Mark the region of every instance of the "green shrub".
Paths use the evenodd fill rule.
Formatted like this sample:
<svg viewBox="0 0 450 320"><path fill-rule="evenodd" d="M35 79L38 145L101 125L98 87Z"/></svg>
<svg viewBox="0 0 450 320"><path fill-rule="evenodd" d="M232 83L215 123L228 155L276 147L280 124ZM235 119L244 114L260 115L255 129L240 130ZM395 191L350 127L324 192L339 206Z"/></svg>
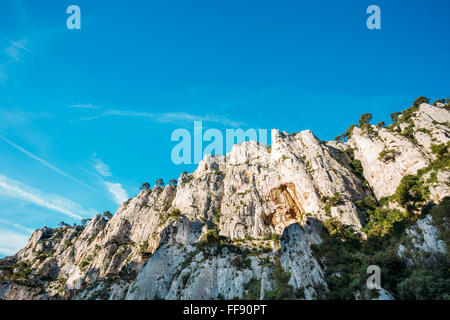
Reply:
<svg viewBox="0 0 450 320"><path fill-rule="evenodd" d="M417 107L418 107L423 103L427 103L427 104L429 103L429 99L423 96L422 96L418 98L414 101L414 106Z"/></svg>
<svg viewBox="0 0 450 320"><path fill-rule="evenodd" d="M434 144L431 145L431 149L432 153L436 155L437 159L442 160L446 158L450 157L449 148L450 150L450 142L447 142L447 144L443 143L438 145Z"/></svg>
<svg viewBox="0 0 450 320"><path fill-rule="evenodd" d="M203 244L207 244L211 245L212 244L216 244L220 243L220 241L221 237L220 237L218 228L216 227L214 228L209 230L204 234L201 237L201 241L199 241Z"/></svg>
<svg viewBox="0 0 450 320"><path fill-rule="evenodd" d="M380 121L376 126L378 128L382 128L386 126L385 122L384 121Z"/></svg>
<svg viewBox="0 0 450 320"><path fill-rule="evenodd" d="M189 274L191 273L186 273L182 278L182 285L183 289L185 288L188 282L191 275Z"/></svg>
<svg viewBox="0 0 450 320"><path fill-rule="evenodd" d="M448 276L448 271L444 269L436 267L436 265L431 269L417 269L413 270L411 276L399 283L398 288L400 299L409 300L450 300L450 279Z"/></svg>
<svg viewBox="0 0 450 320"><path fill-rule="evenodd" d="M260 279L252 278L248 283L244 284L244 290L246 290L246 292L243 297L244 300L259 300L260 296L261 286L261 281Z"/></svg>
<svg viewBox="0 0 450 320"><path fill-rule="evenodd" d="M296 298L293 287L289 283L291 276L290 272L286 272L283 268L280 261L279 257L277 257L275 262L273 265L273 277L274 283L273 290L269 291L265 289L264 299L269 300L283 300L292 299Z"/></svg>
<svg viewBox="0 0 450 320"><path fill-rule="evenodd" d="M333 239L355 248L360 248L361 244L361 236L355 232L351 226L347 226L342 224L337 218L331 218L324 221L324 226L326 229L329 236Z"/></svg>
<svg viewBox="0 0 450 320"><path fill-rule="evenodd" d="M401 112L395 112L391 114L390 117L392 122L395 123L396 123L398 119L401 114Z"/></svg>
<svg viewBox="0 0 450 320"><path fill-rule="evenodd" d="M341 195L337 192L335 192L333 196L334 197L326 197L323 199L325 202L325 206L324 208L326 213L331 213L331 207L342 203L342 199Z"/></svg>
<svg viewBox="0 0 450 320"><path fill-rule="evenodd" d="M278 241L282 240L281 239L281 235L277 233L272 233L271 236L271 240Z"/></svg>
<svg viewBox="0 0 450 320"><path fill-rule="evenodd" d="M346 137L346 135L344 134L342 134L337 136L333 139L338 142L343 142Z"/></svg>
<svg viewBox="0 0 450 320"><path fill-rule="evenodd" d="M363 172L363 168L360 160L356 159L354 155L354 150L350 148L345 151L345 154L350 158L351 162L351 166L352 170L360 179L364 181L365 179Z"/></svg>
<svg viewBox="0 0 450 320"><path fill-rule="evenodd" d="M372 118L372 114L368 113L364 113L366 114L361 115L359 122L359 126L360 128L367 124L369 124L369 123Z"/></svg>
<svg viewBox="0 0 450 320"><path fill-rule="evenodd" d="M144 259L146 259L150 258L152 254L146 250L148 250L148 240L144 241L143 242L140 246L139 252L140 256Z"/></svg>
<svg viewBox="0 0 450 320"><path fill-rule="evenodd" d="M251 260L248 258L241 256L237 256L231 261L231 265L238 270L251 269Z"/></svg>
<svg viewBox="0 0 450 320"><path fill-rule="evenodd" d="M396 191L394 195L394 198L398 204L404 207L409 210L416 208L418 204L421 204L425 199L426 191L423 186L423 182L421 180L418 176L411 175L407 175L402 178L401 182Z"/></svg>
<svg viewBox="0 0 450 320"><path fill-rule="evenodd" d="M353 124L346 130L345 134L344 132L345 138L346 136L349 140L350 139L354 128L357 126Z"/></svg>
<svg viewBox="0 0 450 320"><path fill-rule="evenodd" d="M325 270L325 280L328 286L328 293L318 286L313 287L317 293L316 298L321 299L325 298L335 300L350 300L354 299L354 292L362 287L364 280L361 274L365 273L364 266L364 258L359 252L360 243L359 242L359 236L353 233L350 227L343 226L338 220L330 219L324 224L325 228L321 234L322 243L319 245L312 245L311 248L314 256Z"/></svg>
<svg viewBox="0 0 450 320"><path fill-rule="evenodd" d="M408 126L403 129L400 134L401 135L408 139L413 143L416 144L418 143L414 135L415 132L414 127L414 123L411 122Z"/></svg>
<svg viewBox="0 0 450 320"><path fill-rule="evenodd" d="M398 234L400 232L414 220L415 216L413 214L395 209L391 210L384 208L379 207L369 213L369 221L363 230L364 230L368 237L378 239L388 237L394 234L394 233Z"/></svg>
<svg viewBox="0 0 450 320"><path fill-rule="evenodd" d="M221 214L220 208L217 208L216 211L216 213L214 217L214 222L217 226L220 222Z"/></svg>
<svg viewBox="0 0 450 320"><path fill-rule="evenodd" d="M445 197L438 206L431 209L430 213L433 218L432 223L439 231L440 235L439 238L445 242L447 254L450 252L450 197Z"/></svg>
<svg viewBox="0 0 450 320"><path fill-rule="evenodd" d="M387 162L395 160L395 159L398 154L398 153L396 150L392 149L384 149L379 153L378 160L379 160L383 162Z"/></svg>
<svg viewBox="0 0 450 320"><path fill-rule="evenodd" d="M72 246L72 242L70 240L66 240L64 243L64 246L67 247Z"/></svg>
<svg viewBox="0 0 450 320"><path fill-rule="evenodd" d="M435 106L437 106L437 103L446 104L446 99L439 99L435 101L435 103L434 101L432 105Z"/></svg>
<svg viewBox="0 0 450 320"><path fill-rule="evenodd" d="M175 209L171 211L168 215L170 218L175 219L179 219L181 216L181 211L179 209Z"/></svg>

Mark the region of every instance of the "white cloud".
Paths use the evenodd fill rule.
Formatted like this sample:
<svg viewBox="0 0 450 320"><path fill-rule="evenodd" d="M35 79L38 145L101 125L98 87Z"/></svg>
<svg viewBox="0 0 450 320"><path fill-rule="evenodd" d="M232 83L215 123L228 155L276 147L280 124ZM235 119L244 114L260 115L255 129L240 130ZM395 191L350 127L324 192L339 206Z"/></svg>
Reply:
<svg viewBox="0 0 450 320"><path fill-rule="evenodd" d="M8 108L0 108L0 130L5 129L16 127L28 124L35 120L40 119L49 119L53 117L50 113L46 112L25 112L19 109L12 110ZM1 80L1 66L0 68L0 82Z"/></svg>
<svg viewBox="0 0 450 320"><path fill-rule="evenodd" d="M14 45L10 45L12 46L8 46L5 50L5 53L12 59L16 61L20 61L19 56L19 50Z"/></svg>
<svg viewBox="0 0 450 320"><path fill-rule="evenodd" d="M115 183L106 181L101 178L99 179L106 187L113 197L115 202L120 205L129 198L127 192L120 183ZM97 157L95 152L92 158L91 157L93 167L101 176L108 177L112 177L112 174L110 168L104 161Z"/></svg>
<svg viewBox="0 0 450 320"><path fill-rule="evenodd" d="M30 234L34 232L34 229L28 228L26 227L13 222L5 219L1 219L0 217L0 223L4 224L8 224L18 229L20 229Z"/></svg>
<svg viewBox="0 0 450 320"><path fill-rule="evenodd" d="M67 173L57 168L43 159L37 156L25 149L6 138L1 136L0 135L0 139L4 141L21 152L25 154L35 160L57 173L68 178L77 183L97 192L98 192L98 190L91 186L79 180Z"/></svg>
<svg viewBox="0 0 450 320"><path fill-rule="evenodd" d="M26 245L30 236L30 235L13 232L5 229L0 229L0 255L5 255L9 256L14 254Z"/></svg>
<svg viewBox="0 0 450 320"><path fill-rule="evenodd" d="M25 39L17 41L13 41L9 40L9 44L10 45L5 48L5 53L13 60L17 62L19 62L21 57L21 51L25 51L33 55L36 55L33 51L26 47L28 41Z"/></svg>
<svg viewBox="0 0 450 320"><path fill-rule="evenodd" d="M107 177L112 176L112 174L110 170L110 168L104 161L100 159L95 157L95 154L94 157L92 159L93 166L96 171L103 176Z"/></svg>
<svg viewBox="0 0 450 320"><path fill-rule="evenodd" d="M37 56L37 54L27 47L28 40L24 39L23 40L13 41L6 38L4 39L9 43L4 49L5 54L9 57L9 61L6 63L0 66L0 83L5 83L8 78L8 75L6 71L6 67L10 64L20 62L22 57L22 53L25 52L34 56Z"/></svg>
<svg viewBox="0 0 450 320"><path fill-rule="evenodd" d="M77 104L69 106L72 108L87 109L99 109L99 107L94 106L90 104Z"/></svg>
<svg viewBox="0 0 450 320"><path fill-rule="evenodd" d="M113 196L116 203L120 205L129 198L127 193L126 190L125 191L120 183L115 183L107 182L105 181L104 183L109 191Z"/></svg>
<svg viewBox="0 0 450 320"><path fill-rule="evenodd" d="M132 117L144 118L152 120L157 122L164 123L178 123L183 122L202 121L206 121L218 123L223 124L221 125L236 127L243 126L243 123L232 120L224 116L212 115L205 115L203 116L191 114L183 112L165 113L157 113L139 112L123 110L108 110L96 115L84 118L83 120L92 120L101 118L109 116Z"/></svg>
<svg viewBox="0 0 450 320"><path fill-rule="evenodd" d="M48 194L9 178L3 175L0 175L0 194L4 195L8 197L22 200L51 210L65 215L78 220L82 219L84 217L90 217L96 213L93 209L87 210L83 209L81 206L66 198L53 194Z"/></svg>

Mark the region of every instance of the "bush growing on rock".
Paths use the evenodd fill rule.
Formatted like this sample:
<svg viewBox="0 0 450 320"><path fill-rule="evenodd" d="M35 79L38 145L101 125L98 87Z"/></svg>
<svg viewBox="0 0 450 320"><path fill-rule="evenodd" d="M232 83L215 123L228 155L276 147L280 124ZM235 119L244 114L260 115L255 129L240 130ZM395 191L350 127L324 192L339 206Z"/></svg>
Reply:
<svg viewBox="0 0 450 320"><path fill-rule="evenodd" d="M412 175L408 175L403 177L400 184L395 193L394 197L398 204L404 207L409 210L411 210L418 206L416 205L424 201L425 191L423 187L423 183L422 183L420 178Z"/></svg>
<svg viewBox="0 0 450 320"><path fill-rule="evenodd" d="M104 217L108 219L108 220L112 218L114 216L110 213L112 212L107 211L106 210L103 214Z"/></svg>
<svg viewBox="0 0 450 320"><path fill-rule="evenodd" d="M385 122L384 121L380 121L376 126L377 128L381 128L385 127Z"/></svg>
<svg viewBox="0 0 450 320"><path fill-rule="evenodd" d="M283 300L292 299L296 298L294 292L294 288L288 283L291 277L291 273L284 270L282 266L279 258L277 257L274 264L272 265L274 285L273 290L269 291L265 289L264 299L271 300Z"/></svg>
<svg viewBox="0 0 450 320"><path fill-rule="evenodd" d="M450 146L450 142L447 142L447 144L444 143L436 145L437 144L432 144L431 147L432 152L436 155L437 159L439 160L450 157L450 151L449 153Z"/></svg>
<svg viewBox="0 0 450 320"><path fill-rule="evenodd" d="M335 192L333 196L334 197L324 197L324 199L323 199L325 203L324 209L327 214L331 213L331 207L334 206L338 205L342 203L342 199L341 195L337 192Z"/></svg>
<svg viewBox="0 0 450 320"><path fill-rule="evenodd" d="M156 180L155 185L159 187L164 187L164 183L163 179L160 178Z"/></svg>
<svg viewBox="0 0 450 320"><path fill-rule="evenodd" d="M141 184L140 188L141 192L143 190L147 190L151 188L150 184L147 182L145 182Z"/></svg>
<svg viewBox="0 0 450 320"><path fill-rule="evenodd" d="M369 123L372 118L372 114L368 113L364 113L366 114L361 115L359 122L359 126L360 128L367 124L369 124Z"/></svg>
<svg viewBox="0 0 450 320"><path fill-rule="evenodd" d="M391 114L390 117L390 118L393 123L396 123L398 119L401 114L401 112L395 112Z"/></svg>
<svg viewBox="0 0 450 320"><path fill-rule="evenodd" d="M430 100L427 98L423 96L419 97L414 101L414 106L417 107L421 105L419 104L426 103L428 104Z"/></svg>
<svg viewBox="0 0 450 320"><path fill-rule="evenodd" d="M383 162L387 162L394 161L398 153L396 150L392 149L388 149L384 148L380 153L377 159Z"/></svg>

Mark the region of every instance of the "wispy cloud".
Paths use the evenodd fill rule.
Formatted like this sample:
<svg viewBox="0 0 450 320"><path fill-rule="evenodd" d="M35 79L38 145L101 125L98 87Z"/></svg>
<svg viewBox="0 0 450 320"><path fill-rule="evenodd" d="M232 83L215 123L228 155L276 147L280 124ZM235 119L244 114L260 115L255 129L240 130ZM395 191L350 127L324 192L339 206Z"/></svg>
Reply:
<svg viewBox="0 0 450 320"><path fill-rule="evenodd" d="M89 104L75 104L70 106L71 108L86 109L99 109L99 107Z"/></svg>
<svg viewBox="0 0 450 320"><path fill-rule="evenodd" d="M123 188L121 184L116 182L109 182L105 180L101 177L99 177L100 180L104 185L110 194L112 195L115 202L120 205L129 198L127 191ZM95 152L92 158L91 157L92 165L94 168L101 176L106 177L112 177L112 174L110 168L102 159L98 158Z"/></svg>
<svg viewBox="0 0 450 320"><path fill-rule="evenodd" d="M34 232L34 229L28 228L24 226L18 224L8 220L0 218L0 224L6 224L14 227L14 228L22 230L30 234Z"/></svg>
<svg viewBox="0 0 450 320"><path fill-rule="evenodd" d="M11 198L18 199L40 206L65 215L74 219L80 220L84 217L88 217L92 216L96 213L93 209L87 210L83 209L80 205L66 198L53 194L45 193L35 188L26 185L0 174L0 194Z"/></svg>
<svg viewBox="0 0 450 320"><path fill-rule="evenodd" d="M112 174L110 168L104 161L99 158L96 157L96 154L93 154L95 155L91 158L92 164L92 165L97 172L103 176L108 177L112 176Z"/></svg>
<svg viewBox="0 0 450 320"><path fill-rule="evenodd" d="M18 145L6 138L0 135L0 139L4 141L8 144L25 154L35 160L47 167L53 171L63 176L68 178L77 183L97 192L98 192L98 190L91 186L79 180L67 173L61 170L34 154L30 152Z"/></svg>
<svg viewBox="0 0 450 320"><path fill-rule="evenodd" d="M13 41L8 39L9 45L5 48L5 52L8 56L11 59L17 62L21 61L21 53L24 51L32 55L36 56L36 54L26 46L29 40L25 39L17 41Z"/></svg>
<svg viewBox="0 0 450 320"><path fill-rule="evenodd" d="M115 183L107 182L105 181L104 183L109 191L114 197L115 202L120 205L129 198L127 193L126 190L125 191L120 183Z"/></svg>
<svg viewBox="0 0 450 320"><path fill-rule="evenodd" d="M37 119L49 119L54 116L47 112L26 112L19 109L15 109L13 110L5 108L0 108L0 131L3 129L7 129L11 127L17 127L22 125L27 124ZM0 74L1 72L1 66L0 68ZM0 77L1 80L1 74Z"/></svg>
<svg viewBox="0 0 450 320"><path fill-rule="evenodd" d="M129 117L133 117L149 119L157 122L164 123L178 123L182 122L203 121L218 123L227 126L238 127L244 124L241 122L235 121L224 116L216 115L197 115L183 112L163 113L158 113L140 112L124 110L108 110L92 116L83 118L83 120L93 120L101 118L110 116Z"/></svg>
<svg viewBox="0 0 450 320"><path fill-rule="evenodd" d="M13 232L9 230L0 228L0 255L5 255L9 256L14 254L22 248L23 248L28 241L30 235L19 233Z"/></svg>
<svg viewBox="0 0 450 320"><path fill-rule="evenodd" d="M37 56L38 55L27 46L28 40L24 39L15 41L13 41L3 36L3 40L7 43L3 50L9 60L5 63L0 66L0 83L6 83L7 78L8 80L7 67L11 64L21 62L24 52L30 55Z"/></svg>
<svg viewBox="0 0 450 320"><path fill-rule="evenodd" d="M0 135L0 139L35 160L47 167L53 171L78 183L86 187L95 191L105 197L105 195L93 187L83 182L69 174L59 169L45 160L32 153L4 137ZM128 199L128 195L126 191L122 187L121 183L114 183L105 181L101 178L101 182L104 183L108 190L113 196L115 202L120 205L124 201ZM92 159L91 159L94 169L101 175L105 177L111 177L112 175L110 168L104 161L96 157L95 153Z"/></svg>

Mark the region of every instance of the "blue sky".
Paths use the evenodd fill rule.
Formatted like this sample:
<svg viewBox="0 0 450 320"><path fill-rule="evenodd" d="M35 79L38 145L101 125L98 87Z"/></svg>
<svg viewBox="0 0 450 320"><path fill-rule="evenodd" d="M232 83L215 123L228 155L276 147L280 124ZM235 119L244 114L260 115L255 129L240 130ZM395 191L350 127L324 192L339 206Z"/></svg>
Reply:
<svg viewBox="0 0 450 320"><path fill-rule="evenodd" d="M203 120L203 127L223 130L230 128L278 128L289 132L311 129L321 139L328 140L343 132L365 112L374 113L373 122L388 120L390 113L409 107L416 97L424 95L432 99L448 97L450 65L449 53L450 5L449 1L243 1L115 1L85 0L57 1L5 0L0 2L0 256L11 254L23 245L33 229L45 226L55 226L62 220L70 223L106 210L115 211L122 200L136 195L141 182L177 178L182 171L195 169L195 165L174 165L171 160L171 133L179 127L193 131L193 120ZM82 30L68 30L66 8L74 3L81 8ZM371 3L381 7L381 30L368 30L366 9Z"/></svg>

